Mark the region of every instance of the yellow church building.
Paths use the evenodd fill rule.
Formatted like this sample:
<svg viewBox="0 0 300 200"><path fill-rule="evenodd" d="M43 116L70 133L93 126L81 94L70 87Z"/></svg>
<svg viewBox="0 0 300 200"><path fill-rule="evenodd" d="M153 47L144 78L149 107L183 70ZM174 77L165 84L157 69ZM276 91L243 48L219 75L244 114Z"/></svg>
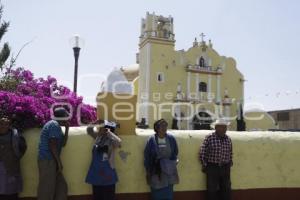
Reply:
<svg viewBox="0 0 300 200"><path fill-rule="evenodd" d="M158 119L163 118L169 122L170 128L177 129L209 129L212 122L217 118L222 117L227 119L231 123L230 130L236 130L237 126L236 118L241 119L241 109L244 104L244 75L238 70L236 62L233 58L220 55L213 47L211 40L205 41L205 36L202 32L200 42L195 38L190 48L186 50L175 50L175 38L173 18L147 13L145 18L141 19L141 32L139 40L139 51L137 54L137 64L127 67L123 67L119 70L132 85L132 94L137 96L136 111L136 121L152 128L153 123ZM260 120L255 122L253 127L247 127L247 130L251 129L260 129L275 128L274 120L265 112L260 111L257 113L251 113L251 119L260 118Z"/></svg>

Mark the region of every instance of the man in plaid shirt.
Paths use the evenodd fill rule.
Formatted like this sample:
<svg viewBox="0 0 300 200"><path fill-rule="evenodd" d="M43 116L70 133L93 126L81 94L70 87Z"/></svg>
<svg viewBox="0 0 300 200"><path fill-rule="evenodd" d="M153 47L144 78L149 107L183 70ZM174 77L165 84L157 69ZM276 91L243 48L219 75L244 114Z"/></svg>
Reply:
<svg viewBox="0 0 300 200"><path fill-rule="evenodd" d="M232 159L232 143L230 137L226 135L227 127L229 123L222 119L219 119L214 123L215 127L215 132L207 136L204 141L200 150L199 157L200 161L202 165L202 170L207 176L207 190L208 200L230 200L231 187L230 174L230 169L233 164Z"/></svg>

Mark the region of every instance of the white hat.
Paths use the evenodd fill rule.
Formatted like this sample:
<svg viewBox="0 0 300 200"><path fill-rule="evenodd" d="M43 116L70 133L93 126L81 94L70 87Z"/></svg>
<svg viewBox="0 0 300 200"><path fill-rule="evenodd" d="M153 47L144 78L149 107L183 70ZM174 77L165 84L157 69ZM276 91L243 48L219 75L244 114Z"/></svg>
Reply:
<svg viewBox="0 0 300 200"><path fill-rule="evenodd" d="M226 126L231 125L229 124L231 123L226 120L222 118L217 119L215 122L213 122L211 126L214 128L214 127L218 125L222 125Z"/></svg>
<svg viewBox="0 0 300 200"><path fill-rule="evenodd" d="M104 120L104 125L112 128L117 128L117 124L116 123L112 121Z"/></svg>

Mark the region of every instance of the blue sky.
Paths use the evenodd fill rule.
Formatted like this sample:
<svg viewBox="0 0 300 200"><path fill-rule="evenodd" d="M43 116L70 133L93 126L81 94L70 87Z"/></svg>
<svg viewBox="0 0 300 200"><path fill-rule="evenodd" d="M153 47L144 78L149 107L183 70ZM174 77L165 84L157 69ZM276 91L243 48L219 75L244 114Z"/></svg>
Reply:
<svg viewBox="0 0 300 200"><path fill-rule="evenodd" d="M79 34L84 38L85 44L81 52L79 62L79 76L90 74L101 74L106 75L115 67L125 66L135 63L135 55L138 51L138 39L140 32L140 19L145 16L147 11L167 16L172 15L174 19L176 49L187 49L191 46L194 39L203 31L206 35L206 40L211 39L216 50L222 55L236 58L238 69L245 75L245 102L247 108L255 107L270 110L287 109L300 107L300 1L294 0L249 0L245 1L237 0L187 0L183 1L167 0L134 0L120 1L112 0L108 1L86 0L25 0L1 0L4 7L4 19L11 22L9 31L2 41L8 41L15 55L25 42L34 41L24 49L17 61L17 66L21 66L31 70L38 76L44 77L51 75L57 78L59 82L72 88L74 64L73 54L69 41L72 35ZM86 102L94 102L95 97L100 88L100 78L88 77L79 82L79 94L84 96Z"/></svg>

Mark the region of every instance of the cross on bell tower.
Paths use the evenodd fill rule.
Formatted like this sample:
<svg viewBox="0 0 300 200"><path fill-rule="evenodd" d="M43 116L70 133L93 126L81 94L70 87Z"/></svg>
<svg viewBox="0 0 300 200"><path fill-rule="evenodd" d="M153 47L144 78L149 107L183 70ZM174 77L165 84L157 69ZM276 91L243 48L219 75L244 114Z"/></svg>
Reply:
<svg viewBox="0 0 300 200"><path fill-rule="evenodd" d="M203 43L204 41L204 37L207 36L203 33L200 34L201 40Z"/></svg>

